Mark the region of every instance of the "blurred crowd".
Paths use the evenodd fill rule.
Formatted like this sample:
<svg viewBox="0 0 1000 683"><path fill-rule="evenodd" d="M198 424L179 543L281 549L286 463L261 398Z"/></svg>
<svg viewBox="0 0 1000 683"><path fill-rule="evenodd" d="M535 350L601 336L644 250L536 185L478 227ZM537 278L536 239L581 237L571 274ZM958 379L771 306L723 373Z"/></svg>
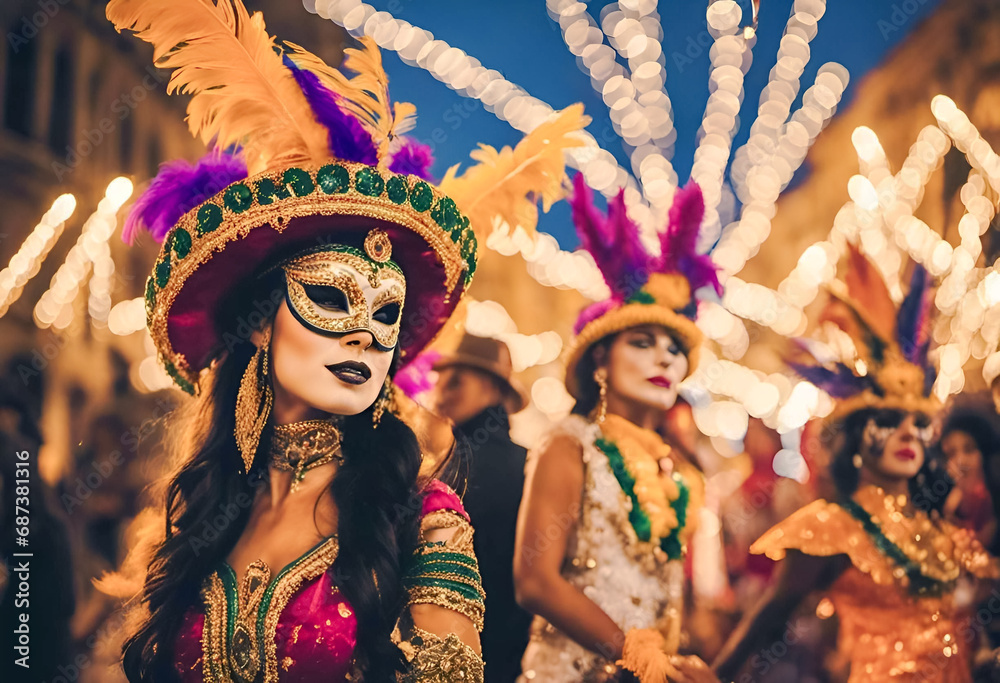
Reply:
<svg viewBox="0 0 1000 683"><path fill-rule="evenodd" d="M0 383L0 553L8 559L17 549L13 522L17 452L30 452L30 541L33 554L31 618L45 637L33 639L33 673L39 681L124 681L116 666L121 640L121 605L95 587L94 580L121 565L130 544L129 526L147 502L147 489L160 473L163 428L177 396L169 392L142 395L132 387L124 359L118 359L112 400L95 407L81 389L70 396L74 448L71 466L53 483L43 480L35 457L44 443L40 425L45 383L42 374L23 375L26 359L15 356L6 363ZM739 620L767 588L775 563L763 556L749 554L750 544L769 528L814 498L831 495L824 453L810 447L809 425L801 441L808 469L795 479L776 474L775 462L784 449L780 434L753 418L740 448L698 435L686 403L680 402L666 417L672 444L700 463L707 480L706 502L686 568L691 585L685 618L684 649L711 661ZM465 502L477 532L476 543L487 595L495 596L483 636L488 681L510 681L517 675L531 617L517 606L511 571L515 527L524 479L525 448L510 439L510 416L525 405L524 393L511 376L510 355L500 341L466 337L455 354L438 360L424 404L454 425L455 447L469 473ZM1000 554L1000 446L998 416L989 395L960 395L940 418L938 444L955 485L944 508L950 522L972 531L993 554ZM787 637L753 660L753 680L763 683L833 683L847 679L847 664L836 651L837 614L827 599L805 603L788 625ZM968 651L974 665L1000 645L1000 626L983 619L970 590L957 594L970 621L978 618L979 646ZM0 566L0 617L12 610L16 592L7 566Z"/></svg>

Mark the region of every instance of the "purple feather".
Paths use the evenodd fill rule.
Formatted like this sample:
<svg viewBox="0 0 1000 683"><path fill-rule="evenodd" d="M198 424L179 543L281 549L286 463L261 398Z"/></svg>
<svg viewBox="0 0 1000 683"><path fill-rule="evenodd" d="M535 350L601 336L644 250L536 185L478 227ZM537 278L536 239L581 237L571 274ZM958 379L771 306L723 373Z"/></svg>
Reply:
<svg viewBox="0 0 1000 683"><path fill-rule="evenodd" d="M870 388L870 383L867 377L858 377L847 365L835 362L833 370L819 365L809 365L786 361L787 365L800 376L823 390L835 399L845 399L860 393L866 389Z"/></svg>
<svg viewBox="0 0 1000 683"><path fill-rule="evenodd" d="M318 77L310 71L299 68L286 56L285 62L310 105L316 121L328 129L328 144L331 153L338 159L374 165L378 162L377 149L370 135L356 118L344 112L338 104L336 94L322 85Z"/></svg>
<svg viewBox="0 0 1000 683"><path fill-rule="evenodd" d="M158 242L162 242L168 232L184 214L233 183L246 178L248 174L245 163L241 157L214 149L194 164L181 160L162 164L158 173L147 189L133 205L123 227L122 240L131 245L141 228L145 228Z"/></svg>
<svg viewBox="0 0 1000 683"><path fill-rule="evenodd" d="M721 297L723 291L717 275L717 267L709 256L698 254L696 248L701 225L704 215L704 200L699 186L692 181L675 194L669 213L669 222L666 230L661 236L661 255L657 268L662 272L679 272L689 280L693 291L710 284Z"/></svg>
<svg viewBox="0 0 1000 683"><path fill-rule="evenodd" d="M919 264L915 264L911 278L909 292L900 306L897 316L897 340L906 360L923 368L927 367L927 354L930 342L929 325L930 317L929 313L930 301L928 296L929 278L926 269Z"/></svg>
<svg viewBox="0 0 1000 683"><path fill-rule="evenodd" d="M609 311L621 304L620 300L613 297L608 299L598 302L589 305L581 311L574 326L574 334L579 335L583 328L592 321L602 316Z"/></svg>
<svg viewBox="0 0 1000 683"><path fill-rule="evenodd" d="M608 215L604 216L593 204L591 190L586 186L582 173L574 176L574 192L570 201L573 219L583 248L591 253L613 295L620 299L626 299L646 284L650 273L651 260L639 239L639 228L627 215L623 190L608 202Z"/></svg>
<svg viewBox="0 0 1000 683"><path fill-rule="evenodd" d="M435 184L435 180L430 173L434 160L430 147L411 138L404 138L402 144L392 156L389 166L390 170L395 173L413 175Z"/></svg>

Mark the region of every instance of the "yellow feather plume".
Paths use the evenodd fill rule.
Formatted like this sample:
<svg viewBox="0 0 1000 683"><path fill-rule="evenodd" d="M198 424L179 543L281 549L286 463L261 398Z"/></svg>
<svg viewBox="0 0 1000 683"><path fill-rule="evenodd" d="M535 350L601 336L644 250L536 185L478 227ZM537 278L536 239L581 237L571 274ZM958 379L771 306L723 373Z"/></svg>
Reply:
<svg viewBox="0 0 1000 683"><path fill-rule="evenodd" d="M310 105L274 47L274 39L267 34L260 12L250 15L240 0L168 0L110 0L105 11L119 31L127 28L154 47L154 62L162 68L173 69L167 91L192 94L187 119L192 134L222 149L236 144L242 147L250 172L255 173L272 167L309 161L320 162L328 158L328 131L314 119Z"/></svg>
<svg viewBox="0 0 1000 683"><path fill-rule="evenodd" d="M591 120L583 112L583 104L575 104L563 110L523 138L514 149L505 147L499 151L489 145L482 145L470 155L479 164L469 168L460 176L456 176L457 166L450 168L439 186L442 192L454 199L460 208L469 218L474 229L481 238L487 236L497 216L512 228L520 226L533 235L538 219L537 200L541 197L543 209L547 212L551 205L565 196L565 171L564 150L585 145L579 134Z"/></svg>
<svg viewBox="0 0 1000 683"><path fill-rule="evenodd" d="M393 104L390 99L388 89L388 78L383 67L380 50L370 37L364 36L359 39L362 47L345 49L343 67L357 75L349 78L340 71L329 66L316 56L298 45L286 42L287 54L297 66L313 72L324 85L339 96L338 104L346 111L354 115L370 133L377 147L380 160L387 159L390 142L411 128L415 122L416 109L411 103L401 102Z"/></svg>

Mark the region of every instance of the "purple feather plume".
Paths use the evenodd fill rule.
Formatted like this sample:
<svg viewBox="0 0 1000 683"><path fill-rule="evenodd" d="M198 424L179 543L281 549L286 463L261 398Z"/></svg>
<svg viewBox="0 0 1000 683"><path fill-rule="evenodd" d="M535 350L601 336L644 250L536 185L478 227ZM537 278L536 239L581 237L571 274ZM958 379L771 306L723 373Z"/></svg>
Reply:
<svg viewBox="0 0 1000 683"><path fill-rule="evenodd" d="M378 162L377 149L370 135L356 118L344 112L338 104L336 94L324 86L316 75L309 70L298 68L286 55L285 62L310 105L316 121L328 129L328 143L331 153L338 159L374 165Z"/></svg>
<svg viewBox="0 0 1000 683"><path fill-rule="evenodd" d="M585 326L592 321L602 316L612 309L621 304L621 300L614 298L611 298L588 305L581 311L574 326L574 334L578 336Z"/></svg>
<svg viewBox="0 0 1000 683"><path fill-rule="evenodd" d="M432 183L436 182L430 173L434 160L430 147L411 138L404 138L402 144L392 156L389 166L390 170L395 173L414 175Z"/></svg>
<svg viewBox="0 0 1000 683"><path fill-rule="evenodd" d="M669 213L669 222L666 230L661 236L661 255L656 268L662 272L679 272L690 282L692 291L710 284L720 297L723 292L717 274L717 267L709 256L698 254L696 247L704 212L704 201L699 185L690 181L684 188L676 192Z"/></svg>
<svg viewBox="0 0 1000 683"><path fill-rule="evenodd" d="M158 173L147 189L133 205L123 227L122 240L131 245L141 228L145 228L158 242L162 242L168 232L184 214L233 183L246 178L248 174L244 159L215 149L194 164L181 160L162 164Z"/></svg>
<svg viewBox="0 0 1000 683"><path fill-rule="evenodd" d="M627 215L623 191L608 201L608 215L604 216L593 204L591 191L584 181L583 175L578 173L574 178L574 192L570 201L573 219L583 248L591 253L614 297L625 300L646 284L650 274L651 260L639 239L639 228Z"/></svg>
<svg viewBox="0 0 1000 683"><path fill-rule="evenodd" d="M925 268L916 263L911 278L909 292L901 304L897 317L897 340L906 360L923 368L927 367L927 355L930 343L929 286L929 277Z"/></svg>
<svg viewBox="0 0 1000 683"><path fill-rule="evenodd" d="M835 363L832 370L820 365L809 365L786 361L787 365L802 378L823 390L835 399L845 399L860 393L871 386L867 377L859 377L855 375L851 368L842 363Z"/></svg>

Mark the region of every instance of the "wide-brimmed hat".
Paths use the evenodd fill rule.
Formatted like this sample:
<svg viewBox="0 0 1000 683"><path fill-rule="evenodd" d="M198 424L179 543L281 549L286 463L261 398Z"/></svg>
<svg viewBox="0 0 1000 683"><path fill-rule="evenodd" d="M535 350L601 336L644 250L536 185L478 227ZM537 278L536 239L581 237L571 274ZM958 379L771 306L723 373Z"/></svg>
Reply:
<svg viewBox="0 0 1000 683"><path fill-rule="evenodd" d="M575 337L567 353L565 381L568 392L579 400L581 393L576 368L594 344L610 335L645 324L659 325L668 329L682 348L689 361L688 376L696 370L703 335L694 322L697 309L693 291L711 285L720 296L722 291L716 273L716 268L708 256L698 254L695 249L704 211L704 204L700 188L693 183L675 193L667 228L661 235L660 254L655 256L648 253L641 242L639 227L627 216L623 191L609 201L607 216L594 207L591 193L579 173L575 178L575 191L572 199L573 217L583 248L591 253L611 291L611 297L590 305L581 312L574 328Z"/></svg>
<svg viewBox="0 0 1000 683"><path fill-rule="evenodd" d="M413 123L415 107L391 101L378 47L365 37L359 49L345 49L344 69L357 74L349 78L297 45L285 44L280 49L266 32L261 14L250 15L239 0L186 5L183 15L163 3L110 0L106 13L118 30L129 29L154 46L154 60L160 68L173 69L167 91L191 94L187 117L192 132L213 148L198 163L175 162L165 165L133 207L122 235L129 241L142 226L164 243L145 291L148 326L164 367L182 389L196 394L200 375L225 347L224 330L219 329L223 302L283 259L334 243L367 250L367 236L386 234L391 257L408 279L398 348L405 363L431 342L455 309L476 268L477 240L469 215L485 223L502 200L504 212L535 205L536 197L556 198L564 179L563 149L581 144L576 134L588 123L579 104L553 115L513 150L479 149L476 165L459 177L452 168L439 188L429 179L432 160L428 147L400 135Z"/></svg>
<svg viewBox="0 0 1000 683"><path fill-rule="evenodd" d="M433 365L433 369L439 371L449 367L470 367L487 373L496 378L504 389L505 397L511 404L511 412L518 412L527 405L526 393L518 381L512 377L513 369L511 355L507 344L498 339L478 336L466 333L461 339L454 353L439 359Z"/></svg>

